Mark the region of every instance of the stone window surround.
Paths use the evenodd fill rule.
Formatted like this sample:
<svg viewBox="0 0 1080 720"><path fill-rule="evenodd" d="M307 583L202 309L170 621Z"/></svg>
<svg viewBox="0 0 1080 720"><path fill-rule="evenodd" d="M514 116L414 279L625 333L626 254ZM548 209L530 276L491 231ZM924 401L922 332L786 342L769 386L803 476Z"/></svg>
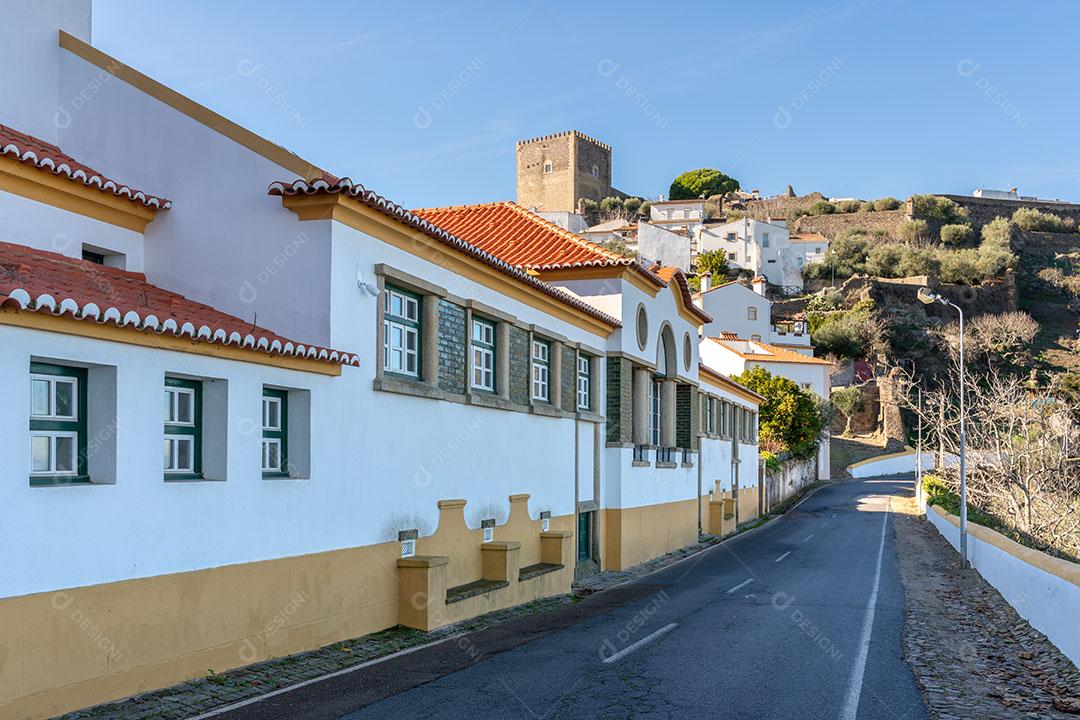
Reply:
<svg viewBox="0 0 1080 720"><path fill-rule="evenodd" d="M599 403L599 388L595 380L591 385L592 409L567 412L561 409L561 381L557 381L561 368L563 347L573 348L577 353L590 355L590 372L595 379L599 360L606 353L584 343L578 343L538 325L523 323L514 316L478 301L457 296L440 286L381 262L374 267L380 299L388 282L421 296L421 374L418 380L385 373L381 363L383 342L382 302L376 302L376 375L372 385L375 390L558 418L575 418L586 422L603 423L605 418L595 411ZM470 357L471 329L473 312L494 323L496 328L495 393L475 390L466 381L466 392L462 394L448 392L438 387L438 301L444 299L465 308L466 358ZM531 400L527 406L511 402L509 395L509 329L511 325L528 332L530 349L533 337L550 342L550 402ZM530 379L531 384L531 355L530 351Z"/></svg>
<svg viewBox="0 0 1080 720"><path fill-rule="evenodd" d="M681 383L695 387L699 387L698 383L681 378L661 378L661 438L671 438L671 443L663 446L672 448L681 452L687 451L696 452L692 447L687 448L679 447L675 441L675 427L677 410L676 399L676 386ZM633 394L632 419L632 440L648 439L647 409L648 399L648 389L640 387ZM605 443L607 448L633 449L637 447L643 447L652 452L653 461L632 461L631 467L654 467L662 469L670 469L680 467L680 462L660 462L655 460L657 446L647 442L609 442ZM620 352L612 352L607 355L624 357L631 360L632 384L648 382L656 370L656 365L645 360ZM693 463L681 463L682 467L693 467Z"/></svg>

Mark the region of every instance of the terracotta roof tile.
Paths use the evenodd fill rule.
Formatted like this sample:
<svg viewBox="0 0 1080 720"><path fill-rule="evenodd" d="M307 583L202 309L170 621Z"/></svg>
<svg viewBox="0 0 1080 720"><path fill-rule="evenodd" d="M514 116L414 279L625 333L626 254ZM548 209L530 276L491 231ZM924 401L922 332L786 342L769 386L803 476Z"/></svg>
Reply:
<svg viewBox="0 0 1080 720"><path fill-rule="evenodd" d="M675 282L680 290L684 303L692 313L705 323L709 323L714 319L695 304L686 277L679 267L671 266L661 266L655 263L648 269L655 273L668 284Z"/></svg>
<svg viewBox="0 0 1080 720"><path fill-rule="evenodd" d="M320 360L331 363L358 365L360 360L353 354L297 343L250 322L150 284L143 274L103 266L87 261L11 243L0 242L0 305L27 310L50 312L56 315L70 314L73 318L131 328L132 332L169 332L198 341L249 348L253 351Z"/></svg>
<svg viewBox="0 0 1080 720"><path fill-rule="evenodd" d="M32 165L42 170L66 177L72 181L116 195L155 209L168 209L171 205L171 201L145 193L141 191L119 183L104 176L66 154L57 146L4 125L0 125L0 155L12 156L21 162Z"/></svg>
<svg viewBox="0 0 1080 720"><path fill-rule="evenodd" d="M268 190L271 195L283 196L325 194L345 194L374 209L414 228L456 250L475 258L516 279L614 328L622 326L618 320L564 291L529 274L526 270L533 266L514 264L471 236L462 235L441 223L437 224L422 214L433 211L410 211L361 185L352 183L347 177L333 183L322 179L272 183ZM481 223L473 226L478 237L491 237L495 231ZM548 222L554 229L559 227ZM528 212L518 207L521 213Z"/></svg>
<svg viewBox="0 0 1080 720"><path fill-rule="evenodd" d="M833 363L823 359L805 355L780 346L768 344L758 341L739 338L736 333L722 332L719 337L708 337L711 341L720 345L744 359L761 362L796 363L818 365L832 365ZM744 352L731 344L735 342L742 342L751 343L762 352Z"/></svg>
<svg viewBox="0 0 1080 720"><path fill-rule="evenodd" d="M517 267L534 270L548 270L587 267L623 266L639 270L660 287L666 283L645 269L637 260L620 255L561 227L509 201L483 204L419 209L412 211L417 215Z"/></svg>

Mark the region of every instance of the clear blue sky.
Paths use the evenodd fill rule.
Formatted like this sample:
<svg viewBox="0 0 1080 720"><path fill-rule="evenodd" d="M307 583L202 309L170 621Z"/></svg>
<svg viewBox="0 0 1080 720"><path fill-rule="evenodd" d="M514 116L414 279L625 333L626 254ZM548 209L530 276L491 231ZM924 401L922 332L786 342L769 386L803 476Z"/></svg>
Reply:
<svg viewBox="0 0 1080 720"><path fill-rule="evenodd" d="M750 187L773 195L792 182L797 191L864 197L1019 186L1023 193L1080 200L1080 91L1080 3L912 0L635 3L534 0L495 2L250 2L95 0L93 37L96 46L340 176L348 176L408 206L430 206L514 198L514 140L575 128L613 145L615 186L648 197L663 193L676 173L696 167L718 167Z"/></svg>

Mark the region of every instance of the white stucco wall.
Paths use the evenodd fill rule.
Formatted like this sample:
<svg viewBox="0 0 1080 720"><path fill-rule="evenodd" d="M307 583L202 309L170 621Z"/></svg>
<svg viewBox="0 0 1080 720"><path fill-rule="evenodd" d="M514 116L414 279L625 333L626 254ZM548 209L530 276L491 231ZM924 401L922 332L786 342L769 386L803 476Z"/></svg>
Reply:
<svg viewBox="0 0 1080 720"><path fill-rule="evenodd" d="M890 454L879 459L872 459L860 464L848 466L848 470L855 479L910 473L914 473L917 467L916 454L914 450L909 448L902 453ZM924 449L921 459L921 463L924 471L930 471L934 469L935 461L935 453L931 450Z"/></svg>
<svg viewBox="0 0 1080 720"><path fill-rule="evenodd" d="M691 239L668 230L661 226L648 223L642 221L638 223L637 250L642 259L648 263L657 262L664 266L671 266L678 267L685 273L690 271L691 265Z"/></svg>
<svg viewBox="0 0 1080 720"><path fill-rule="evenodd" d="M125 255L123 269L139 272L143 271L143 236L139 233L68 211L58 209L40 202L0 190L0 241L14 243L61 254L79 259L84 245Z"/></svg>
<svg viewBox="0 0 1080 720"><path fill-rule="evenodd" d="M40 0L5 0L3 7L3 20L0 24L0 123L55 144L61 127L70 121L70 115L80 101L78 96L60 98L59 81L61 52L58 42L60 29L89 42L91 38L91 0L44 1Z"/></svg>
<svg viewBox="0 0 1080 720"><path fill-rule="evenodd" d="M149 281L241 317L251 318L285 336L300 338L312 343L329 344L329 238L316 235L266 191L271 181L296 179L296 175L106 72L107 81L100 82L101 69L62 49L60 94L62 98L78 97L91 82L96 89L72 116L72 122L60 132L59 145L70 155L121 182L174 201L172 208L159 214L146 230L145 269Z"/></svg>
<svg viewBox="0 0 1080 720"><path fill-rule="evenodd" d="M705 325L705 337L717 337L723 332L734 332L741 338L748 339L757 334L762 341L768 342L770 337L771 323L771 303L763 296L737 282L712 288L700 296L703 309L713 318L713 322ZM756 309L756 320L749 319L751 307Z"/></svg>
<svg viewBox="0 0 1080 720"><path fill-rule="evenodd" d="M971 564L987 582L996 588L1017 613L1054 643L1073 663L1080 664L1080 625L1077 621L1077 610L1080 606L1080 585L1036 566L968 532L968 551ZM925 514L930 521L955 549L959 550L959 528L930 506ZM1071 570L1073 577L1080 577L1080 568L1073 564L1061 563Z"/></svg>

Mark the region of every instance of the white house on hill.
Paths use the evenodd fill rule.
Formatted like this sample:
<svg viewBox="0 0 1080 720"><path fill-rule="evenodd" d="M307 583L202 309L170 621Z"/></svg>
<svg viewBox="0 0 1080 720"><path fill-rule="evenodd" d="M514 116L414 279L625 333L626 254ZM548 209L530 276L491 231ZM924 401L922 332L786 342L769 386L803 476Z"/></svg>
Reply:
<svg viewBox="0 0 1080 720"><path fill-rule="evenodd" d="M803 285L802 270L807 263L823 260L829 241L819 234L792 235L783 219L773 219L768 222L748 218L744 218L727 223L716 225L704 225L699 228L697 246L699 252L719 250L725 252L731 265L766 277L770 284L787 288L801 289Z"/></svg>

